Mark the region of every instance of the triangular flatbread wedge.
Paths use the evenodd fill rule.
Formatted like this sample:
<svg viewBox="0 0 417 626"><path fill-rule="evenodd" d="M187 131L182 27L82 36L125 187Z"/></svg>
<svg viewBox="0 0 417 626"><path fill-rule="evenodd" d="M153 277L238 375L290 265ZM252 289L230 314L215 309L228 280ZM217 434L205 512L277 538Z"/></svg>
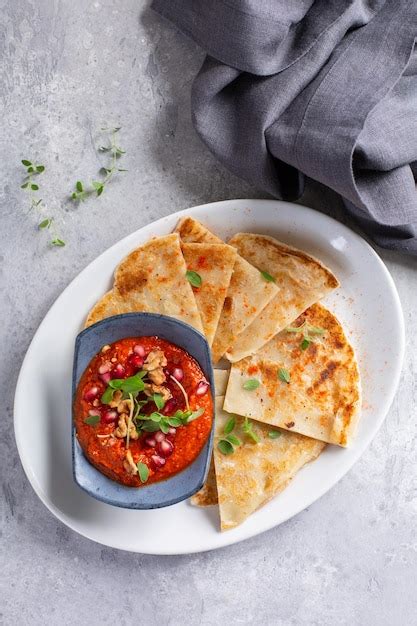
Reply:
<svg viewBox="0 0 417 626"><path fill-rule="evenodd" d="M293 433L272 428L264 424L251 420L250 425L259 442L255 443L244 431L245 418L234 416L235 424L232 434L241 441L241 445L235 447L232 454L225 455L219 449L219 441L225 437L224 429L232 416L222 409L223 398L219 396L216 400L216 410L215 433L213 453L222 531L230 529L240 524L252 513L284 489L295 475L306 463L315 459L325 447L324 443ZM214 504L215 497L213 491L201 495L199 505Z"/></svg>
<svg viewBox="0 0 417 626"><path fill-rule="evenodd" d="M216 482L213 457L212 457L206 481L203 487L195 495L191 497L191 502L193 505L203 507L213 505L218 503ZM222 402L223 402L230 370L218 369L213 369L214 374L215 392L216 397L222 396Z"/></svg>
<svg viewBox="0 0 417 626"><path fill-rule="evenodd" d="M304 312L294 323L271 340L258 354L233 364L228 383L224 407L227 411L255 418L260 421L327 442L347 447L353 437L359 417L361 393L359 371L354 352L345 335L342 327L334 315L319 303Z"/></svg>
<svg viewBox="0 0 417 626"><path fill-rule="evenodd" d="M188 271L196 272L201 280L201 285L193 289L195 298L200 314L206 339L211 347L213 341L231 278L237 254L236 249L223 243L218 244L200 243L183 243L181 247Z"/></svg>
<svg viewBox="0 0 417 626"><path fill-rule="evenodd" d="M201 489L195 494L191 498L191 504L194 506L203 507L210 506L218 504L218 499L217 486L214 465L214 460L212 456L206 481Z"/></svg>
<svg viewBox="0 0 417 626"><path fill-rule="evenodd" d="M225 356L233 362L255 353L273 337L311 305L318 301L339 285L338 281L331 271L315 258L295 248L288 246L269 236L247 233L238 233L230 239L229 244L236 247L239 254L259 270L268 274L279 287L279 292L275 297L237 338L229 348Z"/></svg>
<svg viewBox="0 0 417 626"><path fill-rule="evenodd" d="M153 239L131 252L116 268L113 289L105 295L91 310L86 321L86 327L104 318L121 313L143 311L164 314L181 320L193 326L202 333L203 327L191 285L186 277L186 266L180 244L179 237L176 233Z"/></svg>
<svg viewBox="0 0 417 626"><path fill-rule="evenodd" d="M278 288L274 283L266 281L258 270L242 258L237 256L233 272L212 346L212 360L216 364L240 334L244 331L278 292ZM179 234L183 242L198 243L225 243L197 221L188 217L182 219L177 226L176 230Z"/></svg>

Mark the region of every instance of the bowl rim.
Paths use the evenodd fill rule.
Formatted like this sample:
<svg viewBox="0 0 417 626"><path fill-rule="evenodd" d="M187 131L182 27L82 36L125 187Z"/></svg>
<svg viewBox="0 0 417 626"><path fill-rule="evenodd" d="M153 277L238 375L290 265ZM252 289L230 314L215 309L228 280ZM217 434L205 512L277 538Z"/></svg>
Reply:
<svg viewBox="0 0 417 626"><path fill-rule="evenodd" d="M163 314L143 311L145 312L130 312L114 315L103 319L85 328L78 333L75 339L72 373L71 412L72 467L72 472L75 483L87 494L104 503L121 508L132 510L149 510L168 507L188 499L202 488L207 477L211 460L214 439L215 405L215 387L212 358L210 348L206 337L198 330L189 324L177 318ZM209 380L213 406L213 418L210 432L205 444L207 451L203 471L197 485L190 490L168 501L152 503L125 503L111 497L100 495L79 482L75 462L76 448L93 469L97 473L108 481L124 491L133 493L135 490L150 489L154 486L174 479L193 465L203 452L204 448L192 463L167 479L139 487L131 487L110 479L101 472L89 461L77 439L74 417L74 403L79 381L76 384L77 362L80 347L84 337L94 330L101 326L110 325L117 320L126 318L133 319L138 318L162 321L167 320L170 324L180 326L187 332L194 335L203 346L209 372L203 372ZM166 340L188 353L186 349L167 338ZM190 354L197 362L201 369L203 368L200 362ZM83 374L85 370L81 373L80 378Z"/></svg>

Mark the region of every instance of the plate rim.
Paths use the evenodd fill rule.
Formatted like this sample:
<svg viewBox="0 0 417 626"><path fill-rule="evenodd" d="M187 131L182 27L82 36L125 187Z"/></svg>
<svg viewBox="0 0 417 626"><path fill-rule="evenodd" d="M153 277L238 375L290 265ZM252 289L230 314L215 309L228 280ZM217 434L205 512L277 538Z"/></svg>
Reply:
<svg viewBox="0 0 417 626"><path fill-rule="evenodd" d="M282 524L294 517L317 501L340 481L352 468L373 441L385 420L397 392L403 367L405 351L405 322L401 301L394 281L386 265L373 247L359 234L335 218L311 207L281 200L256 198L240 198L201 204L176 211L143 225L139 228L123 237L104 250L81 270L77 274L58 295L48 309L33 335L22 362L16 384L13 407L13 421L15 441L22 467L31 486L42 503L56 518L78 534L100 545L135 553L159 556L167 555L193 554L223 548L257 536ZM314 497L296 507L286 516L277 523L274 519L259 531L251 531L243 537L230 536L230 540L223 544L198 548L150 550L127 547L115 541L102 541L87 531L76 527L72 520L53 503L45 492L32 471L23 453L18 431L18 417L22 381L41 328L48 323L48 319L57 303L78 281L83 273L94 268L94 265L99 263L102 257L114 250L120 245L134 239L137 234L144 229L151 226L158 228L175 215L179 219L184 216L191 215L193 211L206 210L224 205L241 207L242 202L254 207L258 203L277 208L281 206L291 207L330 221L345 230L373 256L389 285L399 324L399 356L391 379L392 383L384 403L380 408L381 415L375 425L369 439L363 447L356 449L347 467L337 474L331 486L325 486L315 491Z"/></svg>

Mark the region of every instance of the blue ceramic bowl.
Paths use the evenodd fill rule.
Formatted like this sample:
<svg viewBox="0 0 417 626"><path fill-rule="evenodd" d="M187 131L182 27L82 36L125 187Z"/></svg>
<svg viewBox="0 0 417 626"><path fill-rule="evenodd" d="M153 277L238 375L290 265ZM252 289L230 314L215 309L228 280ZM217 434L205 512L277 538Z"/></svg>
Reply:
<svg viewBox="0 0 417 626"><path fill-rule="evenodd" d="M100 351L103 345L110 344L123 338L156 335L182 347L198 362L211 386L213 400L215 395L213 375L209 346L204 336L187 324L174 318L158 314L148 313L128 313L104 319L84 330L76 337L72 384L73 400L81 377L92 358ZM75 435L74 425L72 431L73 470L75 482L90 495L108 504L131 509L150 509L168 506L186 499L198 491L204 484L209 467L213 442L213 428L203 449L195 461L183 471L164 481L137 488L124 486L106 477L90 464L83 452Z"/></svg>

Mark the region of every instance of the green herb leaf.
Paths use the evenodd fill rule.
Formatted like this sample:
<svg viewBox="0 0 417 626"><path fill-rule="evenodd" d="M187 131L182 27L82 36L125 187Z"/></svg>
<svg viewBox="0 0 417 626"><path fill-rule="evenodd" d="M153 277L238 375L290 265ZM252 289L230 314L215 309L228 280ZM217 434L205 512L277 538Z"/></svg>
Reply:
<svg viewBox="0 0 417 626"><path fill-rule="evenodd" d="M193 421L198 418L204 414L205 410L202 406L197 411L191 412L191 413L187 411L183 421L184 424L187 424Z"/></svg>
<svg viewBox="0 0 417 626"><path fill-rule="evenodd" d="M182 425L182 421L180 418L176 417L167 417L166 420L170 426L174 427L178 427Z"/></svg>
<svg viewBox="0 0 417 626"><path fill-rule="evenodd" d="M187 270L186 273L186 277L187 279L193 287L197 287L197 288L201 287L202 283L202 279L200 275L196 272L191 270Z"/></svg>
<svg viewBox="0 0 417 626"><path fill-rule="evenodd" d="M307 326L307 333L313 335L322 335L325 333L325 329L317 327L311 326Z"/></svg>
<svg viewBox="0 0 417 626"><path fill-rule="evenodd" d="M157 412L154 412L150 414L149 417L150 420L157 423L161 421L162 416L161 414Z"/></svg>
<svg viewBox="0 0 417 626"><path fill-rule="evenodd" d="M48 218L39 223L38 227L41 229L49 228L52 222L52 219L50 218Z"/></svg>
<svg viewBox="0 0 417 626"><path fill-rule="evenodd" d="M29 160L23 159L21 162L23 165L27 167L32 165L32 164Z"/></svg>
<svg viewBox="0 0 417 626"><path fill-rule="evenodd" d="M227 422L225 425L224 430L224 434L227 435L231 433L234 430L235 426L235 418L233 415Z"/></svg>
<svg viewBox="0 0 417 626"><path fill-rule="evenodd" d="M31 183L31 189L35 191L39 190L39 186L37 184L33 183Z"/></svg>
<svg viewBox="0 0 417 626"><path fill-rule="evenodd" d="M99 423L100 421L100 416L98 415L90 415L84 419L84 423L88 424L89 425L95 425Z"/></svg>
<svg viewBox="0 0 417 626"><path fill-rule="evenodd" d="M36 169L38 173L42 173L45 169L45 166L41 165L37 165L39 166L36 166Z"/></svg>
<svg viewBox="0 0 417 626"><path fill-rule="evenodd" d="M260 385L260 381L256 379L249 379L244 382L243 387L246 391L247 390L251 391L257 389Z"/></svg>
<svg viewBox="0 0 417 626"><path fill-rule="evenodd" d="M240 446L242 442L241 441L239 438L232 434L229 434L229 435L225 437L225 439L235 446Z"/></svg>
<svg viewBox="0 0 417 626"><path fill-rule="evenodd" d="M55 238L51 240L51 244L54 246L59 247L63 247L66 245L64 241L62 239L58 238Z"/></svg>
<svg viewBox="0 0 417 626"><path fill-rule="evenodd" d="M166 419L162 418L159 424L160 430L165 434L167 434L169 430L170 427L168 422Z"/></svg>
<svg viewBox="0 0 417 626"><path fill-rule="evenodd" d="M246 417L243 426L243 430L246 435L254 441L254 443L259 443L260 439L256 432L253 429L253 425L251 421Z"/></svg>
<svg viewBox="0 0 417 626"><path fill-rule="evenodd" d="M287 369L283 368L280 368L278 371L278 377L281 381L286 383L289 384L290 382L290 373Z"/></svg>
<svg viewBox="0 0 417 626"><path fill-rule="evenodd" d="M309 339L305 338L304 338L301 343L300 346L303 351L307 349L309 346L311 342Z"/></svg>
<svg viewBox="0 0 417 626"><path fill-rule="evenodd" d="M29 182L26 182L22 184L21 187L23 189L27 188L29 184Z"/></svg>
<svg viewBox="0 0 417 626"><path fill-rule="evenodd" d="M98 197L99 196L100 196L104 189L104 185L102 182L98 181L92 181L92 185L96 191Z"/></svg>
<svg viewBox="0 0 417 626"><path fill-rule="evenodd" d="M234 452L234 448L232 444L228 441L224 439L222 439L218 442L217 446L220 452L225 455L229 455L233 453Z"/></svg>
<svg viewBox="0 0 417 626"><path fill-rule="evenodd" d="M78 192L82 192L83 190L83 185L81 181L77 181L76 184L76 189Z"/></svg>
<svg viewBox="0 0 417 626"><path fill-rule="evenodd" d="M109 386L114 389L118 389L122 390L125 394L135 394L144 390L145 384L142 379L146 373L139 372L132 376L125 379L114 379L109 382Z"/></svg>
<svg viewBox="0 0 417 626"><path fill-rule="evenodd" d="M277 430L273 430L268 432L268 437L271 439L276 439L280 437L281 436L281 432Z"/></svg>
<svg viewBox="0 0 417 626"><path fill-rule="evenodd" d="M115 390L110 386L109 385L101 397L101 403L104 404L110 404L111 400L112 402L114 392Z"/></svg>
<svg viewBox="0 0 417 626"><path fill-rule="evenodd" d="M137 462L137 466L139 477L142 483L148 482L147 481L149 477L149 469L147 465L142 462Z"/></svg>
<svg viewBox="0 0 417 626"><path fill-rule="evenodd" d="M165 405L165 401L160 393L154 393L153 396L153 400L155 404L159 410L163 409Z"/></svg>
<svg viewBox="0 0 417 626"><path fill-rule="evenodd" d="M261 275L265 281L270 282L276 282L276 279L266 271L260 271Z"/></svg>
<svg viewBox="0 0 417 626"><path fill-rule="evenodd" d="M150 420L145 420L140 426L141 429L146 432L155 432L159 430L160 430L160 424L152 421Z"/></svg>

